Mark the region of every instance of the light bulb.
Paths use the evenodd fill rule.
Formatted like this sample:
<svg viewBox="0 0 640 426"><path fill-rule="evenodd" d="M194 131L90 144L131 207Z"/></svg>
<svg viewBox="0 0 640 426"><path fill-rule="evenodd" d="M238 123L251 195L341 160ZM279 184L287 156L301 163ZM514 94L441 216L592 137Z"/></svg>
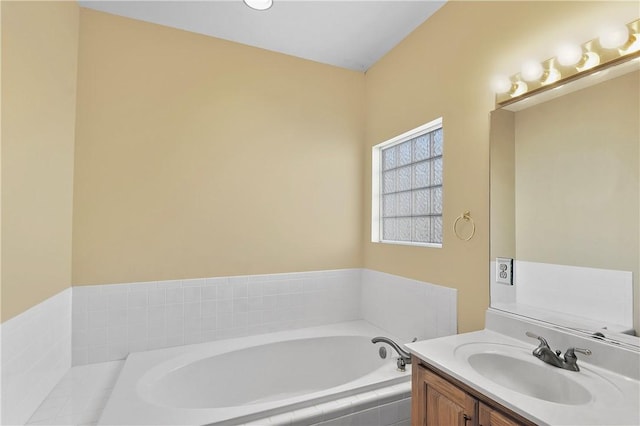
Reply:
<svg viewBox="0 0 640 426"><path fill-rule="evenodd" d="M604 48L608 49L617 48L625 44L629 39L629 33L628 29L625 25L621 24L619 25L611 26L600 33L599 38L600 45Z"/></svg>
<svg viewBox="0 0 640 426"><path fill-rule="evenodd" d="M509 78L505 75L501 75L494 77L491 83L492 88L494 92L500 94L508 92L511 88L513 84Z"/></svg>
<svg viewBox="0 0 640 426"><path fill-rule="evenodd" d="M526 81L533 81L539 79L543 74L544 70L542 66L539 62L533 61L528 61L523 64L521 71L522 78Z"/></svg>
<svg viewBox="0 0 640 426"><path fill-rule="evenodd" d="M576 65L576 69L579 71L587 70L596 66L600 63L600 58L598 54L594 52L586 52L583 56L579 63Z"/></svg>
<svg viewBox="0 0 640 426"><path fill-rule="evenodd" d="M256 10L265 10L269 9L272 5L273 4L273 0L244 0L244 3L249 7Z"/></svg>
<svg viewBox="0 0 640 426"><path fill-rule="evenodd" d="M564 66L571 66L577 64L583 56L582 48L578 45L574 44L566 43L558 47L556 56L559 63Z"/></svg>

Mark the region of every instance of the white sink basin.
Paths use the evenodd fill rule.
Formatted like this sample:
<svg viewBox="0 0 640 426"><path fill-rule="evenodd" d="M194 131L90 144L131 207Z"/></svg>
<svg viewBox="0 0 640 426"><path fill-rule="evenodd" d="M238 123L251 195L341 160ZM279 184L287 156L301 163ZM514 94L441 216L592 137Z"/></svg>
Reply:
<svg viewBox="0 0 640 426"><path fill-rule="evenodd" d="M482 342L476 342L459 345L454 351L456 358L468 364L472 370L492 382L510 390L536 399L564 405L580 405L587 404L597 399L601 399L603 393L612 396L619 393L619 389L608 380L591 370L583 367L579 372L565 370L546 364L532 355L533 346L529 348L505 344Z"/></svg>
<svg viewBox="0 0 640 426"><path fill-rule="evenodd" d="M507 355L496 353L476 353L469 356L467 360L473 369L485 377L507 388L539 399L562 404L576 405L588 403L592 398L591 393L579 383L565 375L544 366Z"/></svg>

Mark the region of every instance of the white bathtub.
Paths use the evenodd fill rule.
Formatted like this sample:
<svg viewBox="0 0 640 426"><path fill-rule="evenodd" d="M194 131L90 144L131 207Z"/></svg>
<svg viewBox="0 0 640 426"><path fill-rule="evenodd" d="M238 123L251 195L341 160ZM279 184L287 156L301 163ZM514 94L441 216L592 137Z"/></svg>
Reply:
<svg viewBox="0 0 640 426"><path fill-rule="evenodd" d="M378 355L378 346L371 343L371 337L388 334L363 321L357 321L326 326L295 330L131 354L128 358L98 425L132 424L242 424L252 422L271 425L284 423L311 424L335 418L345 414L409 397L410 389L410 365L404 373L396 369L395 352L388 350L389 356L383 360Z"/></svg>

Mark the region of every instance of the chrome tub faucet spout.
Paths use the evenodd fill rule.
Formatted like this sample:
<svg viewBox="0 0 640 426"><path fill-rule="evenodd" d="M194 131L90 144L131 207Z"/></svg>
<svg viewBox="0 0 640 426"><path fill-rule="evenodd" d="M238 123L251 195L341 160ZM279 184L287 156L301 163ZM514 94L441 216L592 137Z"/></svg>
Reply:
<svg viewBox="0 0 640 426"><path fill-rule="evenodd" d="M397 360L397 366L400 371L405 371L407 364L411 364L411 354L403 349L395 342L391 339L383 336L379 336L372 339L372 343L375 344L380 342L385 343L389 345L398 353L399 357ZM415 337L413 341L416 341Z"/></svg>

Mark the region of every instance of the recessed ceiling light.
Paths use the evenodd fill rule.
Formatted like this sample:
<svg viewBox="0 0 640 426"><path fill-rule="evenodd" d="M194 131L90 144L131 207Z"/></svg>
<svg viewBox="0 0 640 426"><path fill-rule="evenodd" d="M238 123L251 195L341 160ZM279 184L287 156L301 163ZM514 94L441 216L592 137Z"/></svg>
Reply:
<svg viewBox="0 0 640 426"><path fill-rule="evenodd" d="M257 10L265 10L269 9L272 5L273 4L273 0L244 0L244 3L251 8Z"/></svg>

